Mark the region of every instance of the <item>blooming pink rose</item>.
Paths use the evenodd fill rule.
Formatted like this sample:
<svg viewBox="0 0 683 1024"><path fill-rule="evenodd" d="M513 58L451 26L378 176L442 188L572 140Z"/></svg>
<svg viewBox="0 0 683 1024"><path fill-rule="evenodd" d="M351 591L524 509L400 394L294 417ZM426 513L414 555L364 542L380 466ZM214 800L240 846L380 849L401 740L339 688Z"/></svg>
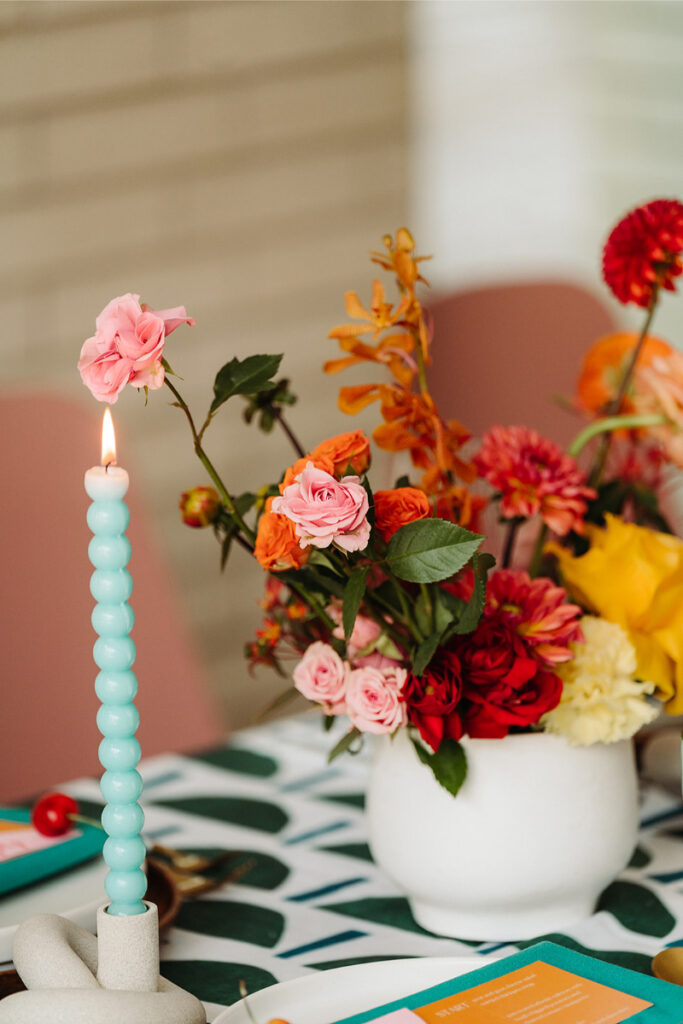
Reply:
<svg viewBox="0 0 683 1024"><path fill-rule="evenodd" d="M370 534L370 525L367 519L369 505L367 494L358 476L347 476L339 480L324 470L315 468L313 462L308 462L306 467L284 491L282 496L274 498L271 511L285 515L296 524L296 531L301 548L311 545L322 549L333 543L347 552L362 550L367 546Z"/></svg>
<svg viewBox="0 0 683 1024"><path fill-rule="evenodd" d="M182 323L192 325L196 322L187 316L183 306L157 312L139 303L139 295L128 293L109 302L96 319L96 334L84 343L78 365L83 381L98 400L115 403L121 390L128 382L137 387L160 388L164 380L164 370L162 364L163 350L166 336Z"/></svg>
<svg viewBox="0 0 683 1024"><path fill-rule="evenodd" d="M330 715L338 715L346 712L345 697L347 667L333 648L324 642L316 641L308 647L302 659L294 669L293 678L295 686L304 697L323 705L326 713Z"/></svg>
<svg viewBox="0 0 683 1024"><path fill-rule="evenodd" d="M353 630L347 645L347 654L352 659L361 652L372 648L379 638L382 632L379 624L369 617L362 614L358 614L355 621ZM337 604L331 604L326 608L327 613L337 625L331 635L344 641L344 633L342 621L342 608Z"/></svg>
<svg viewBox="0 0 683 1024"><path fill-rule="evenodd" d="M383 671L402 667L402 662L387 655L381 653L376 649L369 654L364 656L354 658L352 662L353 668L370 667Z"/></svg>
<svg viewBox="0 0 683 1024"><path fill-rule="evenodd" d="M378 734L393 732L407 722L406 704L399 697L408 673L402 668L395 668L382 671L370 667L356 668L348 674L346 693L347 712L353 725L361 731Z"/></svg>

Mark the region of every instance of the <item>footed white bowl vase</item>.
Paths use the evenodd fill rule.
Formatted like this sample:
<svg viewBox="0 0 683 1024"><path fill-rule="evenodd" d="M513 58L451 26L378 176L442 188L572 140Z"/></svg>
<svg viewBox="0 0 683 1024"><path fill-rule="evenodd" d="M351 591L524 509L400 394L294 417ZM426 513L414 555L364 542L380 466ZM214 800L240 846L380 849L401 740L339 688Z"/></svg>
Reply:
<svg viewBox="0 0 683 1024"><path fill-rule="evenodd" d="M370 846L375 860L407 895L415 918L423 928L441 935L484 941L528 939L569 926L592 915L600 893L628 863L636 842L638 825L637 779L631 741L572 748L563 738L544 733L512 735L500 740L464 740L469 775L455 798L437 783L430 769L419 760L405 729L394 737L376 737L367 804Z"/></svg>

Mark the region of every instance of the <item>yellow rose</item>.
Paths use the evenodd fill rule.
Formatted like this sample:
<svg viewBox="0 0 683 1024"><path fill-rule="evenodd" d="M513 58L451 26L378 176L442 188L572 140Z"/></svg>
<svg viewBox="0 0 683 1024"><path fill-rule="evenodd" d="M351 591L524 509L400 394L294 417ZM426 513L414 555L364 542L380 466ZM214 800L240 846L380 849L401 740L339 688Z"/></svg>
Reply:
<svg viewBox="0 0 683 1024"><path fill-rule="evenodd" d="M636 678L654 681L658 697L666 702L666 711L672 715L683 714L683 542L675 537L631 524L608 514L605 528L587 526L586 534L591 544L587 554L576 557L556 544L549 544L547 549L557 556L563 580L575 599L587 609L625 629L635 647L637 658Z"/></svg>

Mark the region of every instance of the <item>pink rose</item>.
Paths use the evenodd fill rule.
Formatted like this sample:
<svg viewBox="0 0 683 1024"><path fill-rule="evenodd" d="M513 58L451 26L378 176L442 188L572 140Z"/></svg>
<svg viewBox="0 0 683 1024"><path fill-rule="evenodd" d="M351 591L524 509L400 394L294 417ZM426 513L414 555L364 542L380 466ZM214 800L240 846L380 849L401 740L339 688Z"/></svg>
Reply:
<svg viewBox="0 0 683 1024"><path fill-rule="evenodd" d="M361 731L378 734L391 733L408 722L405 703L400 699L400 694L408 673L402 668L392 668L381 671L375 668L364 667L355 669L349 673L346 691L346 710L353 725Z"/></svg>
<svg viewBox="0 0 683 1024"><path fill-rule="evenodd" d="M192 325L196 322L187 316L184 306L156 312L139 303L139 295L128 293L109 302L97 318L95 335L84 343L78 365L83 381L98 400L115 403L121 390L128 382L137 387L160 388L164 380L164 370L162 364L163 350L166 336L182 323Z"/></svg>
<svg viewBox="0 0 683 1024"><path fill-rule="evenodd" d="M284 491L283 495L273 500L272 511L285 515L296 524L296 531L301 548L311 545L322 549L333 543L347 552L362 550L368 545L370 528L367 518L369 504L367 494L358 476L347 476L338 481L329 473L324 470L315 468L313 462L307 462L306 467Z"/></svg>
<svg viewBox="0 0 683 1024"><path fill-rule="evenodd" d="M389 656L383 654L376 650L367 655L353 658L353 668L370 667L383 671L402 667L402 663L398 660Z"/></svg>
<svg viewBox="0 0 683 1024"><path fill-rule="evenodd" d="M355 621L353 630L347 645L347 654L352 659L361 652L371 650L381 636L381 628L379 624L369 617L362 614L358 614ZM343 640L344 636L342 621L342 608L334 603L326 608L327 613L337 625L331 634L336 638Z"/></svg>
<svg viewBox="0 0 683 1024"><path fill-rule="evenodd" d="M323 705L326 713L330 715L338 715L346 712L345 695L347 667L333 648L324 642L316 641L308 647L302 659L294 669L293 678L295 686L304 697Z"/></svg>

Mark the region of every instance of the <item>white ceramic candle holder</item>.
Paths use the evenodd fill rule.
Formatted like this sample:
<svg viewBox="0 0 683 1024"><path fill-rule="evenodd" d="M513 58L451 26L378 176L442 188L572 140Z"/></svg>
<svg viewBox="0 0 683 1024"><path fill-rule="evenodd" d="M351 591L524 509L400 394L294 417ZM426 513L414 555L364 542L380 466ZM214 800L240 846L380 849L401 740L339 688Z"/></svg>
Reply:
<svg viewBox="0 0 683 1024"><path fill-rule="evenodd" d="M0 1000L0 1024L122 1024L206 1024L204 1007L195 997L162 978L159 973L158 917L156 905L145 902L146 913L132 916L109 915L105 906L99 908L97 918L97 937L67 919L51 914L39 915L24 922L16 932L13 954L15 966L28 990Z"/></svg>

